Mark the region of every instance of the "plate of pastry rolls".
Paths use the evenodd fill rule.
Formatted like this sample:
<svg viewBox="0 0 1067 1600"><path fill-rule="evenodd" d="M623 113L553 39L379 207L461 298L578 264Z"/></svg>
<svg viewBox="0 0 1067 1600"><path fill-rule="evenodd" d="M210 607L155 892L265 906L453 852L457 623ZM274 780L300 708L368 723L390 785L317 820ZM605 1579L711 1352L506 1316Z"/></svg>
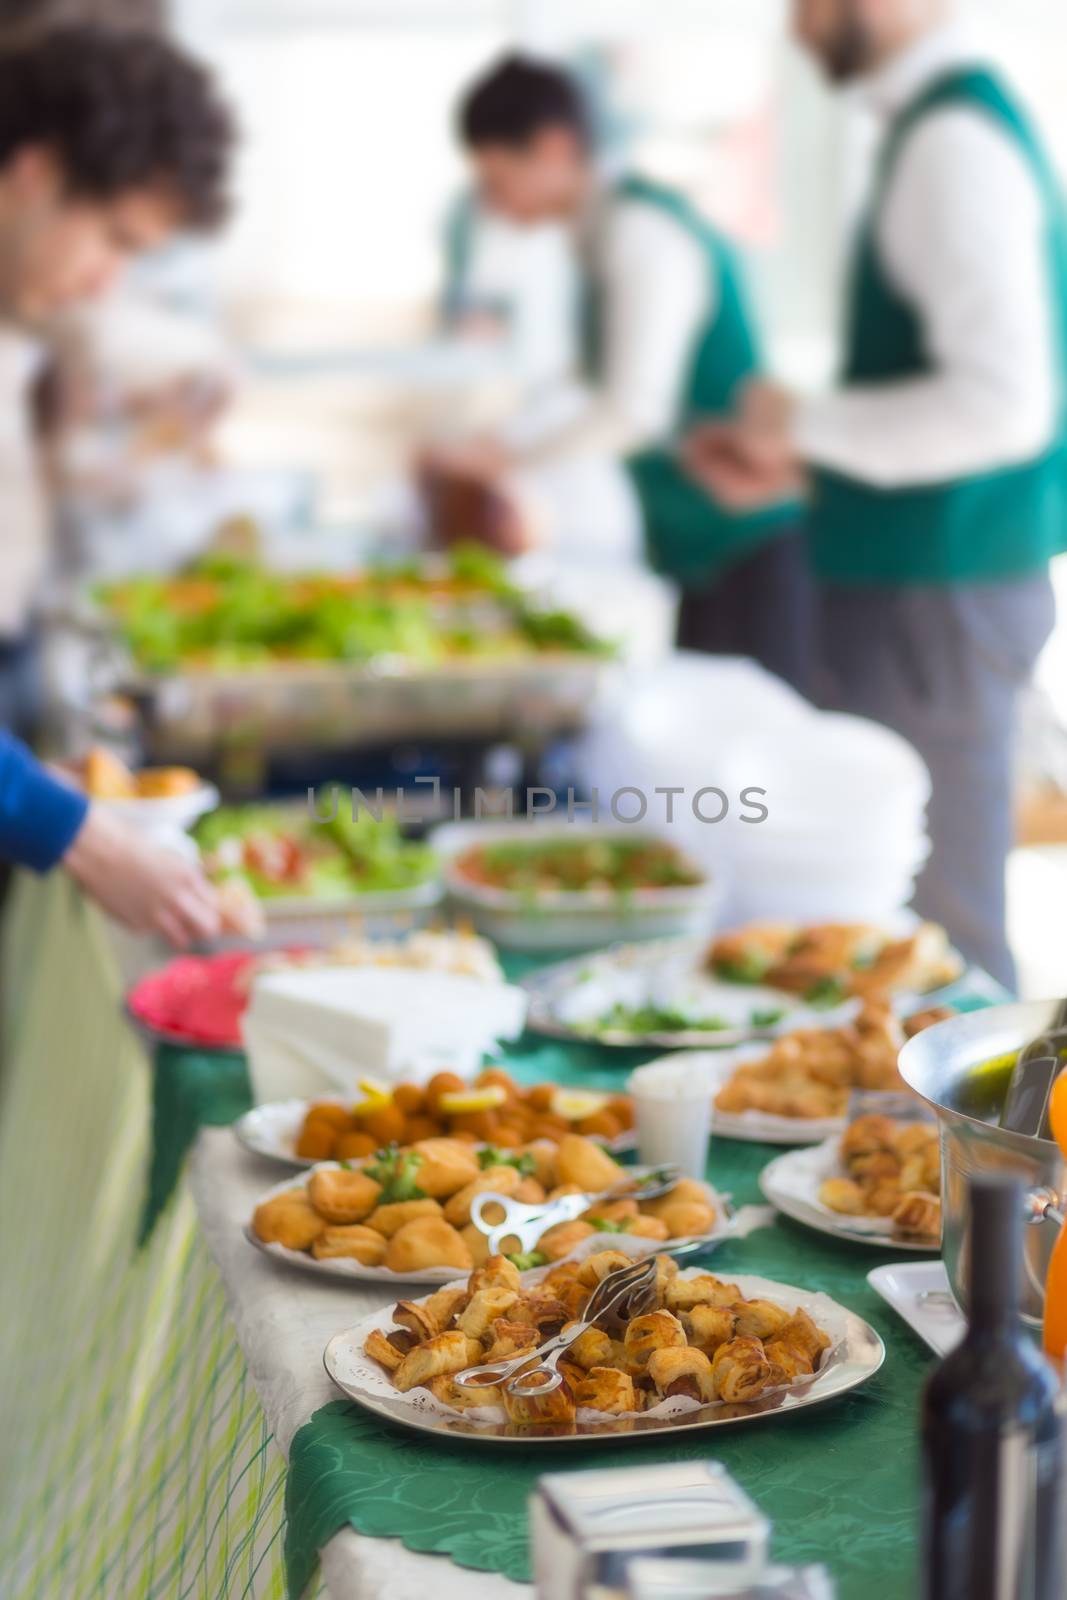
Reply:
<svg viewBox="0 0 1067 1600"><path fill-rule="evenodd" d="M681 1268L665 1254L657 1255L652 1307L620 1323L589 1326L557 1361L562 1383L545 1393L524 1392L521 1384L468 1389L455 1381L465 1370L531 1353L577 1321L603 1278L634 1258L630 1247L590 1250L583 1256L522 1274L502 1255L421 1300L400 1300L392 1310L379 1310L333 1338L324 1350L325 1369L341 1390L368 1409L416 1430L498 1443L569 1439L592 1440L734 1425L829 1401L868 1379L885 1360L883 1342L869 1325L826 1295L746 1274L726 1281L700 1268Z"/></svg>
<svg viewBox="0 0 1067 1600"><path fill-rule="evenodd" d="M813 1147L791 1151L770 1162L760 1175L760 1185L766 1199L784 1214L816 1230L869 1245L933 1252L940 1249L941 1222L939 1137L936 1124L918 1119L898 1119L874 1112L854 1118L843 1133Z"/></svg>
<svg viewBox="0 0 1067 1600"><path fill-rule="evenodd" d="M505 1151L450 1138L425 1139L409 1147L391 1147L362 1163L325 1162L271 1189L257 1205L246 1233L250 1241L273 1258L318 1275L379 1282L407 1281L441 1285L484 1264L489 1255L488 1239L471 1218L471 1203L486 1192L533 1207L567 1195L588 1194L591 1201L578 1215L550 1223L530 1248L517 1247L514 1258L525 1269L564 1260L587 1241L626 1240L641 1254L667 1243L697 1238L713 1243L735 1231L728 1202L707 1184L683 1177L654 1199L608 1197L633 1173L591 1138L569 1133L555 1143L536 1141L525 1149ZM488 1226L503 1221L487 1203L481 1211Z"/></svg>

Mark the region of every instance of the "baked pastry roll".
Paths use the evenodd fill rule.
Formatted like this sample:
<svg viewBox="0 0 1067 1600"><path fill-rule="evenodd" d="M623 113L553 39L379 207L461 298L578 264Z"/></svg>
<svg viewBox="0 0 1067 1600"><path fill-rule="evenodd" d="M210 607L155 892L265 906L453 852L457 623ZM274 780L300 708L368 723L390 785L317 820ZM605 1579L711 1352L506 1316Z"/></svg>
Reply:
<svg viewBox="0 0 1067 1600"><path fill-rule="evenodd" d="M608 1249L594 1253L575 1266L575 1274L579 1282L591 1291L607 1276L615 1270L633 1265L635 1259L620 1251Z"/></svg>
<svg viewBox="0 0 1067 1600"><path fill-rule="evenodd" d="M711 1362L706 1354L694 1348L673 1347L654 1351L648 1360L647 1369L658 1395L662 1397L683 1395L705 1402L715 1400L716 1394Z"/></svg>
<svg viewBox="0 0 1067 1600"><path fill-rule="evenodd" d="M666 1285L664 1300L670 1310L678 1312L700 1305L732 1307L742 1299L741 1291L737 1285L719 1279L713 1275L704 1273L691 1277L677 1276Z"/></svg>
<svg viewBox="0 0 1067 1600"><path fill-rule="evenodd" d="M687 1337L681 1323L673 1314L665 1310L658 1310L632 1319L627 1325L623 1342L631 1371L638 1372L646 1367L649 1359L655 1350L673 1346L685 1346Z"/></svg>
<svg viewBox="0 0 1067 1600"><path fill-rule="evenodd" d="M706 1304L699 1304L681 1314L681 1319L691 1346L698 1348L710 1355L721 1345L735 1337L735 1314L731 1308Z"/></svg>
<svg viewBox="0 0 1067 1600"><path fill-rule="evenodd" d="M428 1339L447 1328L451 1324L453 1317L468 1299L466 1289L449 1287L438 1291L424 1300L416 1302L402 1300L397 1303L393 1313L394 1321L412 1332L419 1341Z"/></svg>
<svg viewBox="0 0 1067 1600"><path fill-rule="evenodd" d="M476 1153L468 1142L446 1138L432 1138L418 1141L411 1147L420 1158L415 1178L418 1187L429 1197L441 1200L451 1195L478 1178L480 1170Z"/></svg>
<svg viewBox="0 0 1067 1600"><path fill-rule="evenodd" d="M896 1142L896 1128L891 1118L878 1114L860 1116L852 1122L842 1136L840 1147L841 1158L847 1162L853 1158L871 1154L881 1150L892 1148Z"/></svg>
<svg viewBox="0 0 1067 1600"><path fill-rule="evenodd" d="M475 1197L484 1192L496 1192L508 1197L513 1196L522 1183L522 1176L514 1166L493 1166L455 1192L446 1202L444 1208L445 1219L455 1227L462 1227L471 1221L471 1204Z"/></svg>
<svg viewBox="0 0 1067 1600"><path fill-rule="evenodd" d="M896 1177L890 1178L886 1177L880 1180L866 1190L866 1202L867 1210L870 1215L887 1217L891 1216L899 1202L901 1194L900 1182Z"/></svg>
<svg viewBox="0 0 1067 1600"><path fill-rule="evenodd" d="M266 1243L278 1243L290 1249L302 1251L308 1250L327 1225L325 1219L315 1211L305 1189L299 1187L267 1200L256 1207L252 1221L253 1230L258 1238Z"/></svg>
<svg viewBox="0 0 1067 1600"><path fill-rule="evenodd" d="M457 1316L455 1325L471 1338L482 1339L496 1318L505 1316L516 1303L519 1297L515 1290L501 1285L490 1285L474 1294L466 1306Z"/></svg>
<svg viewBox="0 0 1067 1600"><path fill-rule="evenodd" d="M790 1313L782 1307L771 1301L756 1298L741 1301L734 1307L736 1336L751 1337L762 1340L774 1337L777 1333L790 1319Z"/></svg>
<svg viewBox="0 0 1067 1600"><path fill-rule="evenodd" d="M814 1369L811 1357L805 1352L780 1340L770 1340L764 1346L764 1353L774 1369L774 1384L791 1382L801 1377L811 1375Z"/></svg>
<svg viewBox="0 0 1067 1600"><path fill-rule="evenodd" d="M716 1393L724 1402L740 1402L754 1399L773 1382L773 1369L758 1338L736 1337L717 1349L711 1359L712 1376Z"/></svg>
<svg viewBox="0 0 1067 1600"><path fill-rule="evenodd" d="M556 1151L556 1178L558 1184L575 1184L581 1190L594 1194L610 1189L621 1181L625 1175L624 1169L597 1142L575 1133L566 1133L559 1141Z"/></svg>
<svg viewBox="0 0 1067 1600"><path fill-rule="evenodd" d="M656 1267L655 1290L657 1301L661 1306L665 1304L667 1285L679 1275L679 1269L676 1261L670 1255L656 1255Z"/></svg>
<svg viewBox="0 0 1067 1600"><path fill-rule="evenodd" d="M602 1330L596 1327L589 1327L568 1347L568 1357L583 1370L590 1370L594 1367L608 1367L614 1358L614 1345L612 1339Z"/></svg>
<svg viewBox="0 0 1067 1600"><path fill-rule="evenodd" d="M576 1406L572 1391L566 1382L546 1394L532 1394L512 1393L508 1387L502 1390L503 1403L509 1422L516 1426L544 1426L559 1429L574 1423Z"/></svg>
<svg viewBox="0 0 1067 1600"><path fill-rule="evenodd" d="M635 1411L639 1409L632 1378L627 1374L613 1367L593 1366L575 1386L574 1395L576 1406L616 1415Z"/></svg>
<svg viewBox="0 0 1067 1600"><path fill-rule="evenodd" d="M399 1329L389 1334L380 1329L375 1329L368 1336L364 1344L364 1353L377 1362L391 1373L395 1373L407 1354L415 1347L415 1336L405 1329Z"/></svg>
<svg viewBox="0 0 1067 1600"><path fill-rule="evenodd" d="M379 1233L361 1224L327 1226L312 1245L312 1255L317 1259L352 1259L366 1266L378 1266L383 1263L386 1252L387 1242Z"/></svg>
<svg viewBox="0 0 1067 1600"><path fill-rule="evenodd" d="M395 1372L393 1382L402 1393L426 1384L434 1377L456 1373L482 1361L481 1345L458 1330L448 1330L417 1346L406 1355Z"/></svg>
<svg viewBox="0 0 1067 1600"><path fill-rule="evenodd" d="M481 1341L485 1347L483 1362L495 1362L509 1359L526 1350L536 1349L543 1341L537 1328L531 1324L501 1317L496 1319Z"/></svg>
<svg viewBox="0 0 1067 1600"><path fill-rule="evenodd" d="M902 1195L891 1215L894 1226L903 1233L936 1237L941 1235L941 1206L939 1198L928 1193L913 1191Z"/></svg>
<svg viewBox="0 0 1067 1600"><path fill-rule="evenodd" d="M569 1261L561 1262L550 1269L541 1280L540 1286L542 1290L551 1292L561 1297L570 1286L576 1283L584 1289L586 1282L582 1275L590 1260L596 1259L592 1256L583 1262Z"/></svg>
<svg viewBox="0 0 1067 1600"><path fill-rule="evenodd" d="M567 1307L555 1296L538 1289L524 1298L521 1307L522 1318L538 1328L543 1338L552 1337L560 1331L568 1320Z"/></svg>
<svg viewBox="0 0 1067 1600"><path fill-rule="evenodd" d="M383 1186L362 1172L340 1168L318 1168L312 1172L307 1185L308 1195L315 1210L329 1222L339 1224L362 1222L375 1209Z"/></svg>
<svg viewBox="0 0 1067 1600"><path fill-rule="evenodd" d="M831 1344L830 1337L816 1325L808 1313L802 1308L798 1308L787 1321L777 1331L775 1337L777 1341L802 1351L810 1357L814 1368L818 1366L819 1357Z"/></svg>
<svg viewBox="0 0 1067 1600"><path fill-rule="evenodd" d="M522 1285L521 1274L515 1265L505 1255L497 1254L492 1256L472 1274L468 1284L468 1289L472 1295L487 1287L504 1287L512 1289L517 1292L521 1291Z"/></svg>
<svg viewBox="0 0 1067 1600"><path fill-rule="evenodd" d="M426 1198L380 1205L366 1217L366 1225L375 1229L389 1239L408 1223L417 1219L442 1216L441 1207L436 1200Z"/></svg>
<svg viewBox="0 0 1067 1600"><path fill-rule="evenodd" d="M436 1399L455 1410L464 1411L481 1407L503 1406L503 1397L499 1385L484 1385L473 1389L458 1386L453 1375L442 1375L431 1379L426 1386Z"/></svg>
<svg viewBox="0 0 1067 1600"><path fill-rule="evenodd" d="M818 1199L831 1210L839 1214L857 1216L863 1215L866 1210L866 1199L863 1189L850 1178L831 1177L824 1180L819 1186Z"/></svg>
<svg viewBox="0 0 1067 1600"><path fill-rule="evenodd" d="M434 1266L446 1266L469 1271L473 1265L468 1247L457 1231L439 1216L431 1215L417 1218L401 1227L388 1241L385 1253L385 1266L397 1273L415 1271Z"/></svg>

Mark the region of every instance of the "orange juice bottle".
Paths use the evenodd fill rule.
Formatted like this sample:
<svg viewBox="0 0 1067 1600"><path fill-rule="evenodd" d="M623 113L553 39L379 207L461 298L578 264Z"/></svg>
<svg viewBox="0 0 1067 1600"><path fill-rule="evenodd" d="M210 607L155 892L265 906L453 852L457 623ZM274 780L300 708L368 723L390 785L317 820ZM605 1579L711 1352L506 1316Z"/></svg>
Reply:
<svg viewBox="0 0 1067 1600"><path fill-rule="evenodd" d="M1067 1355L1067 1222L1066 1220L1051 1256L1046 1282L1043 1338L1045 1351L1049 1356L1062 1363ZM1052 1088L1049 1103L1049 1119L1053 1136L1067 1161L1067 1068L1058 1075Z"/></svg>

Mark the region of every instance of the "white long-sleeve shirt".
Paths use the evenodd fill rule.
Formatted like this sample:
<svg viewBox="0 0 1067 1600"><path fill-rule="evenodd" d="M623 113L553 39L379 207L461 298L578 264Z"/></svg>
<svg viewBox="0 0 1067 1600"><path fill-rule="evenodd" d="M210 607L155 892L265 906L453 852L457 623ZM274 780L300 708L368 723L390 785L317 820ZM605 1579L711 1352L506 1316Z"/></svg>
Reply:
<svg viewBox="0 0 1067 1600"><path fill-rule="evenodd" d="M793 438L806 460L883 488L933 484L1003 468L1037 457L1053 440L1060 403L1043 203L1034 174L1013 139L981 110L947 106L929 113L906 136L893 168L878 223L876 249L890 284L917 310L933 370L927 375L880 384L852 384L800 404ZM982 60L966 31L955 22L934 30L872 77L865 89L875 114L887 122L944 71Z"/></svg>

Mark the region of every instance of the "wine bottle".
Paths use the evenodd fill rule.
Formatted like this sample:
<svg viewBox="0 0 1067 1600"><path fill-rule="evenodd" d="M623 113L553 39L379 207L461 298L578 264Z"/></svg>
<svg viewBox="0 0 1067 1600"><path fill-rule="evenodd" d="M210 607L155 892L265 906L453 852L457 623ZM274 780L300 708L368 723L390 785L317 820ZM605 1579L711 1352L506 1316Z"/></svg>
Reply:
<svg viewBox="0 0 1067 1600"><path fill-rule="evenodd" d="M1067 1590L1067 1569L1064 1562L1064 1425L1058 1378L1023 1328L1019 1314L1022 1262L1023 1197L1021 1185L1014 1179L991 1173L971 1179L968 1272L969 1327L964 1339L927 1380L922 1407L922 1564L924 1600L1062 1600Z"/></svg>
<svg viewBox="0 0 1067 1600"><path fill-rule="evenodd" d="M1033 1137L1052 1139L1048 1117L1048 1104L1052 1085L1067 1059L1067 1000L1061 1000L1057 1005L1046 1029L1021 1049L1014 1064L1000 1119L1001 1128Z"/></svg>

